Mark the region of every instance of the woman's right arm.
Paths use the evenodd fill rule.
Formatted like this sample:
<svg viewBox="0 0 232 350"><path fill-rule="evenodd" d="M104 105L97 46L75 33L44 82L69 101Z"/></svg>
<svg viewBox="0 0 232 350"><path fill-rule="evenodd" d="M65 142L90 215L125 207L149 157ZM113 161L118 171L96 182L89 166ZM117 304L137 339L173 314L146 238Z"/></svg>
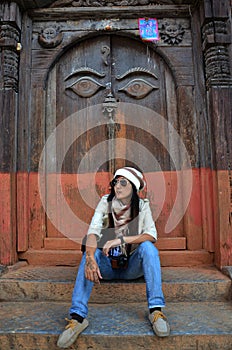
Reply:
<svg viewBox="0 0 232 350"><path fill-rule="evenodd" d="M102 197L95 210L95 212L90 224L87 236L86 247L86 256L85 273L85 277L91 281L96 283L100 283L100 279L102 279L101 273L94 256L95 252L97 248L97 242L101 236L101 232L103 225L103 215L107 212L108 204L107 199L108 195Z"/></svg>
<svg viewBox="0 0 232 350"><path fill-rule="evenodd" d="M100 279L102 279L101 273L94 256L97 246L96 234L88 234L87 238L86 247L86 256L85 273L85 277L89 280L95 283L100 283Z"/></svg>

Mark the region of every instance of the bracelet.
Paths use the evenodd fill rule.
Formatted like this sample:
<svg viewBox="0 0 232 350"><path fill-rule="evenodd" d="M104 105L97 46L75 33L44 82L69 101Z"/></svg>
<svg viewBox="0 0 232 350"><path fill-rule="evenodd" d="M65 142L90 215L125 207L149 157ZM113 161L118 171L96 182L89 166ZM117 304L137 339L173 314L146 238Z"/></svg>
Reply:
<svg viewBox="0 0 232 350"><path fill-rule="evenodd" d="M119 238L121 241L121 245L125 245L126 243L123 236L120 236Z"/></svg>

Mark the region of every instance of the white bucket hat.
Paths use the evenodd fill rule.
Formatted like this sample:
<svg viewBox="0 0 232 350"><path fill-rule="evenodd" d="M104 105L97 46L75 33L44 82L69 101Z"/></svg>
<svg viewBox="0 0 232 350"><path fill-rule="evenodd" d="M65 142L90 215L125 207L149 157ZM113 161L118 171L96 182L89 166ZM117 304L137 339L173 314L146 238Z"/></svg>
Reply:
<svg viewBox="0 0 232 350"><path fill-rule="evenodd" d="M134 184L137 190L137 191L142 190L145 186L146 184L143 177L143 174L139 171L134 168L130 167L119 168L115 173L114 176L115 179L118 176L122 176L124 177Z"/></svg>

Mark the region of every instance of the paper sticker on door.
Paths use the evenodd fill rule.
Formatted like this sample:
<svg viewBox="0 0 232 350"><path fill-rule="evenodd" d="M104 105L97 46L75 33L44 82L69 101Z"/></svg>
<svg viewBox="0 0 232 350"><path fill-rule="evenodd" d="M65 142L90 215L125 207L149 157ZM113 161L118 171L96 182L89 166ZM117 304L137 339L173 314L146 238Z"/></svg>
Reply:
<svg viewBox="0 0 232 350"><path fill-rule="evenodd" d="M155 41L160 40L158 28L158 20L154 18L139 18L138 22L139 26L139 30L140 36L143 40L148 41Z"/></svg>

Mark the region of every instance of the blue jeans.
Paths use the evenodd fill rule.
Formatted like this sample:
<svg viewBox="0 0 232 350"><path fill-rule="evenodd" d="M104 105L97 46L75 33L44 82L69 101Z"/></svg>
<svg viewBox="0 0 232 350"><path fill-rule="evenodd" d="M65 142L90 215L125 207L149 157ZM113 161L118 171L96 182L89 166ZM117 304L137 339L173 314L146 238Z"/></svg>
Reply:
<svg viewBox="0 0 232 350"><path fill-rule="evenodd" d="M132 280L144 276L146 284L146 291L148 306L149 308L160 307L164 307L165 303L162 290L161 273L160 261L157 248L149 241L145 241L139 245L130 257L128 267L125 269L112 269L111 265L110 258L105 256L100 249L96 249L95 258L101 272L103 279L108 280L119 279ZM79 268L72 296L72 304L70 310L70 314L74 313L78 314L84 318L86 318L88 313L88 303L94 283L92 281L85 279L85 269L86 255L84 252Z"/></svg>

